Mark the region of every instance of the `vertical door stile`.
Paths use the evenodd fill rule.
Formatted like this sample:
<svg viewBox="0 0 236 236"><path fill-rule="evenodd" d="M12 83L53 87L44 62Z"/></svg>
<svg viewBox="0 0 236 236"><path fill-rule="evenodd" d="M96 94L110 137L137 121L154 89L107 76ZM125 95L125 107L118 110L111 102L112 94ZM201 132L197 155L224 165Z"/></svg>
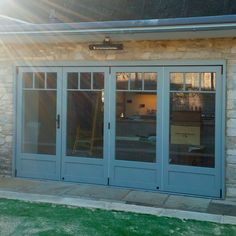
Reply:
<svg viewBox="0 0 236 236"><path fill-rule="evenodd" d="M160 70L159 75L158 79L159 77L158 84L159 82L158 91L159 95L157 111L158 111L158 115L157 134L157 151L158 159L160 167L160 190L163 190L163 186L164 186L163 182L164 178L164 158L165 156L164 133L167 130L164 123L166 115L164 111L164 109L166 106L165 102L166 94L165 77L165 73L164 67L161 67ZM159 177L157 173L157 178ZM159 147L158 145L159 143Z"/></svg>
<svg viewBox="0 0 236 236"><path fill-rule="evenodd" d="M64 157L66 150L66 119L67 101L67 74L66 69L64 66L62 69L62 93L61 91L62 96L61 100L62 108L62 115L61 113L62 120L62 124L61 131L62 129L61 141L62 145L61 146L62 151L61 156L61 180L64 180L64 171L65 173L64 167L65 169L64 161Z"/></svg>
<svg viewBox="0 0 236 236"><path fill-rule="evenodd" d="M111 89L111 80L112 82L111 73L111 67L109 67L106 72L105 93L105 97L107 112L105 115L105 126L107 123L107 128L105 128L106 132L106 136L105 149L105 158L107 166L106 165L107 171L107 175L108 181L110 178L110 170L111 152L111 118L110 114L111 110L111 99L110 101L111 95L110 97ZM109 185L109 180L108 183Z"/></svg>

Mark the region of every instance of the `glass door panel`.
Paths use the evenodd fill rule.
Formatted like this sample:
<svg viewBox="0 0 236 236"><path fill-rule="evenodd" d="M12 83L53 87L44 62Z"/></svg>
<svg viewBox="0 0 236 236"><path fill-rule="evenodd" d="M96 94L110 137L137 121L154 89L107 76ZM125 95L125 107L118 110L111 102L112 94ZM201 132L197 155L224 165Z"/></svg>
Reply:
<svg viewBox="0 0 236 236"><path fill-rule="evenodd" d="M69 156L79 157L96 158L103 158L103 142L104 108L104 73L88 73L82 72L80 73L68 73L67 82L67 146L66 155ZM91 81L91 75L93 79Z"/></svg>
<svg viewBox="0 0 236 236"><path fill-rule="evenodd" d="M172 164L194 166L214 168L215 164L215 81L216 73L171 73L170 76L170 156L169 163Z"/></svg>
<svg viewBox="0 0 236 236"><path fill-rule="evenodd" d="M117 91L116 96L116 151L115 156L117 160L139 161L144 162L156 162L156 97L157 97L155 93L135 92L125 92Z"/></svg>
<svg viewBox="0 0 236 236"><path fill-rule="evenodd" d="M156 114L157 98L156 89L157 73L140 73L142 72L134 73L135 72L128 73L116 73L117 92L116 93L116 141L115 156L116 160L136 161L145 162L156 162ZM150 86L153 82L154 86Z"/></svg>
<svg viewBox="0 0 236 236"><path fill-rule="evenodd" d="M23 89L22 93L23 97L23 113L22 152L25 153L41 154L56 155L56 130L55 119L57 115L57 106L56 73L54 73L54 77L52 77L52 73L40 72L35 73L29 72L24 72L22 76L23 82ZM50 83L54 83L54 88L51 88ZM51 79L54 78L54 81Z"/></svg>

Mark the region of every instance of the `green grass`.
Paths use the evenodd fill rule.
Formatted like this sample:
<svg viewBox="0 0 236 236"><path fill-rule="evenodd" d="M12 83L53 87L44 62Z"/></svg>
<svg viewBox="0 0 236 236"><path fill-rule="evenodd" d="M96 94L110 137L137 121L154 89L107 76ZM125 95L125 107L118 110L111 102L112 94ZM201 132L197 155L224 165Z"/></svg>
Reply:
<svg viewBox="0 0 236 236"><path fill-rule="evenodd" d="M108 236L125 235L129 236L136 235L153 235L157 236L166 235L175 235L173 236L184 235L188 236L195 235L199 236L204 235L225 235L227 236L236 235L236 225L224 225L206 222L187 220L182 220L174 218L160 217L149 215L113 211L95 210L48 204L42 204L11 200L0 199L0 236L10 235L14 236L17 235L21 236L28 235L50 235L54 236L67 235L89 235L94 236L99 235L103 236L110 235Z"/></svg>

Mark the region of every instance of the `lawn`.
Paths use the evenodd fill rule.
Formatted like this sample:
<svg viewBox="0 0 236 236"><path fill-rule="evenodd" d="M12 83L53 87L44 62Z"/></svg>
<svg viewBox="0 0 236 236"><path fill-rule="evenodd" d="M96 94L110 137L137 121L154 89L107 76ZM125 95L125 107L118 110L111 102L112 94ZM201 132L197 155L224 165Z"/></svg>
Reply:
<svg viewBox="0 0 236 236"><path fill-rule="evenodd" d="M90 235L94 236L99 235L103 236L110 235L108 236L125 235L129 236L136 235L155 235L159 236L164 235L175 235L173 236L184 235L188 236L195 235L199 236L204 235L236 235L236 225L224 225L206 222L187 220L182 220L174 218L160 217L149 215L113 211L97 210L64 206L51 204L32 203L13 200L0 199L0 236L11 235L11 236L38 235L50 235L54 236L67 235Z"/></svg>

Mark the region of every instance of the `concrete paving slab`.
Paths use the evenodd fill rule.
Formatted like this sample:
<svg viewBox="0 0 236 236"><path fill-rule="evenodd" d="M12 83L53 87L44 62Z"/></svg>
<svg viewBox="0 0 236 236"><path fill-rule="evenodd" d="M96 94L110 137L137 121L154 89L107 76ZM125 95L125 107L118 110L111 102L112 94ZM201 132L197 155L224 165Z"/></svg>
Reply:
<svg viewBox="0 0 236 236"><path fill-rule="evenodd" d="M19 191L27 193L45 194L50 195L62 195L66 192L78 186L78 184L67 183L55 182L38 182L36 185L32 186L25 186L24 188L20 188Z"/></svg>
<svg viewBox="0 0 236 236"><path fill-rule="evenodd" d="M105 199L109 200L110 199L118 201L122 201L122 200L130 191L131 190L111 187L106 186L88 185L81 185L80 187L76 188L76 187L66 192L65 192L64 196L72 197L81 196L85 197L101 199Z"/></svg>
<svg viewBox="0 0 236 236"><path fill-rule="evenodd" d="M231 216L236 216L236 205L220 204L222 203L211 202L208 207L207 212L215 214L221 214Z"/></svg>
<svg viewBox="0 0 236 236"><path fill-rule="evenodd" d="M198 198L183 196L179 196L171 195L167 200L163 206L163 207L168 208L185 210L190 211L202 212L206 212L211 200L209 199Z"/></svg>
<svg viewBox="0 0 236 236"><path fill-rule="evenodd" d="M17 191L24 188L29 187L33 187L38 185L40 181L36 180L21 179L17 178L13 178L3 177L5 178L0 178L0 187L1 189Z"/></svg>
<svg viewBox="0 0 236 236"><path fill-rule="evenodd" d="M138 191L131 191L121 200L123 200L129 203L138 205L155 206L162 206L167 198L168 196L167 194L163 194L150 192Z"/></svg>
<svg viewBox="0 0 236 236"><path fill-rule="evenodd" d="M211 202L213 203L227 205L231 205L236 206L236 201L231 200L231 199L228 198L224 200L212 200Z"/></svg>

